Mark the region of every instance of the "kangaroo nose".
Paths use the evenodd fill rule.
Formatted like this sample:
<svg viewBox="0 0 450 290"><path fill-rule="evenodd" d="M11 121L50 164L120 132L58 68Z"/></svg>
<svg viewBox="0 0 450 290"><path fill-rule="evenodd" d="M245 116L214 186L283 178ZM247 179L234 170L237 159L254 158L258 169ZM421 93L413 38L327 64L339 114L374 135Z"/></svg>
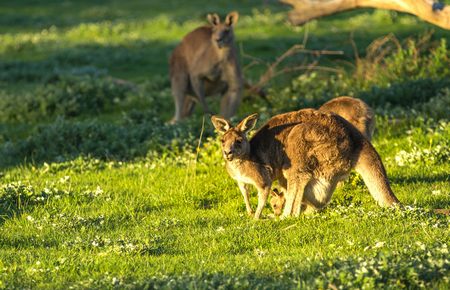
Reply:
<svg viewBox="0 0 450 290"><path fill-rule="evenodd" d="M224 43L223 39L217 39L216 42L217 40L217 44L219 47L220 49L224 44Z"/></svg>
<svg viewBox="0 0 450 290"><path fill-rule="evenodd" d="M233 159L233 152L230 150L225 150L224 153L225 158L230 161Z"/></svg>

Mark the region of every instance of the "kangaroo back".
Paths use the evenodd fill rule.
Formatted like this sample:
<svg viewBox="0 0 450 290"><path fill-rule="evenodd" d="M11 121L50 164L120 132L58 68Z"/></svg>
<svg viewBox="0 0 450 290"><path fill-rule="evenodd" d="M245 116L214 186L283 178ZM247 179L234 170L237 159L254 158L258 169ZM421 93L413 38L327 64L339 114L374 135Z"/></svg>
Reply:
<svg viewBox="0 0 450 290"><path fill-rule="evenodd" d="M372 196L380 206L391 206L396 204L400 204L400 202L392 191L388 180L386 172L380 157L368 140L362 140L361 149L356 161L355 169L362 177Z"/></svg>
<svg viewBox="0 0 450 290"><path fill-rule="evenodd" d="M354 126L370 141L372 137L375 126L375 119L373 110L369 107L366 103L359 99L345 96L341 96L333 99L327 102L319 108L320 111L327 112L331 112L339 115L345 119Z"/></svg>

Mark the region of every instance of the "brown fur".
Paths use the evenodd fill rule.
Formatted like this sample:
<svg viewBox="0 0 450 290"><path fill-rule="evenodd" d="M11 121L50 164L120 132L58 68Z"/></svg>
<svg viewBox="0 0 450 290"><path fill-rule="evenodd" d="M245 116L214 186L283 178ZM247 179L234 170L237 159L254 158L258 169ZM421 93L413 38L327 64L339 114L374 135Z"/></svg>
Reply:
<svg viewBox="0 0 450 290"><path fill-rule="evenodd" d="M252 210L248 200L248 189L245 184L254 185L258 191L258 205L254 218L259 218L263 209L271 188L273 181L278 180L280 185L286 189L286 202L282 216L299 215L303 203L306 211L319 209L327 205L338 181L345 179L353 167L361 174L373 197L382 206L390 206L399 202L390 188L386 173L380 158L368 140L353 126L340 116L311 109L304 109L299 111L277 115L260 128L250 141L245 134L254 127L257 118L256 114L249 116L240 122L236 127L232 127L229 121L216 116L211 117L215 128L222 134L222 149L228 172L233 179L237 180L245 200L248 213L252 215Z"/></svg>
<svg viewBox="0 0 450 290"><path fill-rule="evenodd" d="M371 141L375 127L375 118L373 110L369 107L366 103L359 99L346 96L340 96L342 97L337 97L327 102L319 108L320 111L334 113L339 115L345 119L354 126L370 141Z"/></svg>
<svg viewBox="0 0 450 290"><path fill-rule="evenodd" d="M375 129L375 118L373 110L364 102L360 99L344 96L337 97L327 102L318 109L319 111L337 114L345 119L355 127L370 141L371 141L374 129ZM284 192L274 189L271 193L270 203L275 215L281 215L285 200ZM306 204L302 204L304 209L310 209Z"/></svg>
<svg viewBox="0 0 450 290"><path fill-rule="evenodd" d="M175 114L171 122L176 122L191 115L196 102L199 101L205 113L209 113L210 111L204 97L216 94L222 94L221 109L221 114L228 118L235 114L241 100L243 84L240 66L238 62L237 50L235 46L233 28L237 21L239 16L237 12L232 12L226 16L224 23L221 23L218 14L208 14L210 25L199 27L185 36L181 42L174 50L170 59L170 68L171 88L175 103Z"/></svg>

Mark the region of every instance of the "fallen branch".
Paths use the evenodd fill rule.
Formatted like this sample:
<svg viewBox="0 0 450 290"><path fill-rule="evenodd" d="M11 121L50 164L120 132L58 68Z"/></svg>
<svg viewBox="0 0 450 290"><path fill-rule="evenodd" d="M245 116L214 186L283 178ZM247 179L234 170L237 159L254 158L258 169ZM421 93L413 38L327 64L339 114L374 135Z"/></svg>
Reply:
<svg viewBox="0 0 450 290"><path fill-rule="evenodd" d="M300 25L314 19L348 10L360 8L375 8L392 10L409 13L415 15L428 22L448 30L450 29L450 7L432 0L280 0L280 2L293 6L294 10L288 13L289 20L295 25Z"/></svg>
<svg viewBox="0 0 450 290"><path fill-rule="evenodd" d="M450 215L450 209L434 209L434 212L438 214L449 215Z"/></svg>

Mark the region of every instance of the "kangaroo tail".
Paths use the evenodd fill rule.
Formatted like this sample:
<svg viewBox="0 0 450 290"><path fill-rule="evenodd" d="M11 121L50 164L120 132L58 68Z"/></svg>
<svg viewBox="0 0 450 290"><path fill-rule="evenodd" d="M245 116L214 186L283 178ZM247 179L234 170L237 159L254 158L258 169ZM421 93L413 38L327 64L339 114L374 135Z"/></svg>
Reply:
<svg viewBox="0 0 450 290"><path fill-rule="evenodd" d="M384 166L379 155L369 141L363 139L361 151L356 162L355 170L361 175L372 196L377 202L381 206L387 207L388 206L400 205L400 202L394 194L390 186Z"/></svg>

